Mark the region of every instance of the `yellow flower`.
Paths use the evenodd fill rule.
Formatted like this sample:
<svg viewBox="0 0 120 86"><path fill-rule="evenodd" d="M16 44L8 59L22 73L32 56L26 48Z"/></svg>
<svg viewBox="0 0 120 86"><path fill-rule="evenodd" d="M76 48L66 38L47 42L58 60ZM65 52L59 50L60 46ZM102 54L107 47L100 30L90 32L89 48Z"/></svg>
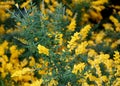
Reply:
<svg viewBox="0 0 120 86"><path fill-rule="evenodd" d="M105 76L99 77L101 78L103 82L107 82L108 80L107 76L103 75Z"/></svg>
<svg viewBox="0 0 120 86"><path fill-rule="evenodd" d="M116 71L115 76L118 77L120 76L120 65L118 65L120 64L116 65Z"/></svg>
<svg viewBox="0 0 120 86"><path fill-rule="evenodd" d="M83 0L72 0L72 3L76 4L84 2L85 1ZM89 0L84 0L87 2L91 1Z"/></svg>
<svg viewBox="0 0 120 86"><path fill-rule="evenodd" d="M59 83L55 80L53 79L49 82L48 86L57 86L58 84Z"/></svg>
<svg viewBox="0 0 120 86"><path fill-rule="evenodd" d="M114 16L110 16L109 19L113 22L115 26L117 26L119 22L118 19L117 20Z"/></svg>
<svg viewBox="0 0 120 86"><path fill-rule="evenodd" d="M108 23L104 24L103 23L103 27L107 30L112 30L113 32L114 28L113 29L112 24Z"/></svg>
<svg viewBox="0 0 120 86"><path fill-rule="evenodd" d="M59 41L59 44L62 45L63 41L63 37L62 39L63 35L64 34L58 33L57 33L55 37L55 40Z"/></svg>
<svg viewBox="0 0 120 86"><path fill-rule="evenodd" d="M84 24L89 21L89 17L91 17L86 13L83 14L81 25L82 24Z"/></svg>
<svg viewBox="0 0 120 86"><path fill-rule="evenodd" d="M14 72L11 76L12 77L18 77L22 76L27 73L32 71L34 71L29 68L23 68L22 70L18 70Z"/></svg>
<svg viewBox="0 0 120 86"><path fill-rule="evenodd" d="M9 9L10 5L6 6L7 5L3 5L1 6L0 7L0 15L1 13L0 21L4 22L6 19L10 17L10 14L6 13L4 9ZM1 9L1 7L2 7L2 8Z"/></svg>
<svg viewBox="0 0 120 86"><path fill-rule="evenodd" d="M106 34L102 31L97 34L95 39L96 43L101 43L102 42L105 35Z"/></svg>
<svg viewBox="0 0 120 86"><path fill-rule="evenodd" d="M86 75L88 79L89 77L90 81L94 81L98 80L98 78L90 73L87 73Z"/></svg>
<svg viewBox="0 0 120 86"><path fill-rule="evenodd" d="M74 17L71 21L71 23L67 26L68 30L73 31L75 30L76 26L76 21Z"/></svg>
<svg viewBox="0 0 120 86"><path fill-rule="evenodd" d="M88 45L93 46L95 46L95 44L93 40L88 40Z"/></svg>
<svg viewBox="0 0 120 86"><path fill-rule="evenodd" d="M104 62L110 58L110 55L108 54L100 53L100 55L96 56L101 62Z"/></svg>
<svg viewBox="0 0 120 86"><path fill-rule="evenodd" d="M69 81L66 86L71 86L71 83Z"/></svg>
<svg viewBox="0 0 120 86"><path fill-rule="evenodd" d="M93 5L103 5L104 3L108 3L108 0L95 0L97 1L93 1L92 4Z"/></svg>
<svg viewBox="0 0 120 86"><path fill-rule="evenodd" d="M73 15L72 11L70 9L66 9L66 13L71 16Z"/></svg>
<svg viewBox="0 0 120 86"><path fill-rule="evenodd" d="M1 25L0 28L0 35L5 33L4 25Z"/></svg>
<svg viewBox="0 0 120 86"><path fill-rule="evenodd" d="M99 23L101 21L102 17L100 13L101 12L96 12L93 10L89 10L89 14L91 19L94 21L98 22Z"/></svg>
<svg viewBox="0 0 120 86"><path fill-rule="evenodd" d="M8 73L8 72L5 71L7 63L4 58L0 57L0 61L1 65L0 67L1 77L4 78L5 78Z"/></svg>
<svg viewBox="0 0 120 86"><path fill-rule="evenodd" d="M16 51L17 46L16 45L12 45L10 48L10 52L13 53Z"/></svg>
<svg viewBox="0 0 120 86"><path fill-rule="evenodd" d="M28 82L26 82L22 85L25 86L30 86L30 83ZM13 86L14 86L14 85L13 84Z"/></svg>
<svg viewBox="0 0 120 86"><path fill-rule="evenodd" d="M50 2L50 0L44 0L45 3L49 4Z"/></svg>
<svg viewBox="0 0 120 86"><path fill-rule="evenodd" d="M23 8L27 6L31 1L32 0L27 0L27 1L23 3L20 7Z"/></svg>
<svg viewBox="0 0 120 86"><path fill-rule="evenodd" d="M120 55L118 51L113 51L115 52L114 56L114 60L116 60L120 58Z"/></svg>
<svg viewBox="0 0 120 86"><path fill-rule="evenodd" d="M46 73L46 71L44 70L40 70L37 72L41 75L47 74Z"/></svg>
<svg viewBox="0 0 120 86"><path fill-rule="evenodd" d="M95 64L96 74L98 74L98 77L102 77L100 76L102 75L101 70L98 62L96 66ZM99 59L99 61L100 61L100 60Z"/></svg>
<svg viewBox="0 0 120 86"><path fill-rule="evenodd" d="M112 86L120 86L120 78L118 78L113 82Z"/></svg>
<svg viewBox="0 0 120 86"><path fill-rule="evenodd" d="M53 11L54 13L55 9L52 5L48 5L49 8L52 13Z"/></svg>
<svg viewBox="0 0 120 86"><path fill-rule="evenodd" d="M9 48L8 47L8 43L9 42L5 41L1 44L0 45L0 56L4 55L5 51L5 49Z"/></svg>
<svg viewBox="0 0 120 86"><path fill-rule="evenodd" d="M60 4L55 0L51 0L53 8L54 7L56 7Z"/></svg>
<svg viewBox="0 0 120 86"><path fill-rule="evenodd" d="M73 34L75 35L73 36L72 36L70 41L68 41L67 49L68 47L70 50L70 51L74 49L75 48L77 44L76 41L79 40L79 33L77 32Z"/></svg>
<svg viewBox="0 0 120 86"><path fill-rule="evenodd" d="M91 26L89 25L87 25L83 28L82 28L80 32L79 32L82 37L81 39L84 40L87 36L88 33L91 28Z"/></svg>
<svg viewBox="0 0 120 86"><path fill-rule="evenodd" d="M26 58L21 62L20 62L22 67L26 66L28 64L28 60Z"/></svg>
<svg viewBox="0 0 120 86"><path fill-rule="evenodd" d="M29 59L30 59L29 64L29 66L34 66L35 65L35 61L34 57L31 56Z"/></svg>
<svg viewBox="0 0 120 86"><path fill-rule="evenodd" d="M48 49L45 47L39 44L37 47L38 49L39 54L46 54L48 57L49 53L49 49Z"/></svg>
<svg viewBox="0 0 120 86"><path fill-rule="evenodd" d="M41 79L39 80L37 80L33 82L30 86L41 86L41 85L43 82L43 80Z"/></svg>
<svg viewBox="0 0 120 86"><path fill-rule="evenodd" d="M86 48L88 44L86 40L85 42L83 42L80 44L78 46L75 50L75 54L78 55L79 54L83 54L88 50Z"/></svg>
<svg viewBox="0 0 120 86"><path fill-rule="evenodd" d="M22 49L18 50L16 45L12 45L10 48L10 54L11 52L10 61L14 62L13 61L13 59L15 60L19 60L17 59L24 51L24 49Z"/></svg>
<svg viewBox="0 0 120 86"><path fill-rule="evenodd" d="M5 52L4 48L0 46L0 56L4 55L4 51Z"/></svg>
<svg viewBox="0 0 120 86"><path fill-rule="evenodd" d="M115 55L114 53L114 58L113 58L115 63L118 64L120 64L120 53L118 51L114 51Z"/></svg>
<svg viewBox="0 0 120 86"><path fill-rule="evenodd" d="M13 68L13 67L12 63L8 63L6 64L6 68L10 73L11 71Z"/></svg>
<svg viewBox="0 0 120 86"><path fill-rule="evenodd" d="M115 30L118 32L120 32L120 24L119 22L116 26Z"/></svg>
<svg viewBox="0 0 120 86"><path fill-rule="evenodd" d="M94 6L96 5L92 6L92 8L99 12L103 10L105 7L101 5L99 6Z"/></svg>
<svg viewBox="0 0 120 86"><path fill-rule="evenodd" d="M90 49L88 53L89 58L90 57L93 57L97 55L97 52L94 51L96 50Z"/></svg>
<svg viewBox="0 0 120 86"><path fill-rule="evenodd" d="M85 63L78 63L80 64L75 64L73 69L72 72L72 73L77 74L78 72L82 72L83 71L85 67Z"/></svg>
<svg viewBox="0 0 120 86"><path fill-rule="evenodd" d="M9 42L5 41L2 43L2 47L5 49L9 48L8 47L8 43Z"/></svg>

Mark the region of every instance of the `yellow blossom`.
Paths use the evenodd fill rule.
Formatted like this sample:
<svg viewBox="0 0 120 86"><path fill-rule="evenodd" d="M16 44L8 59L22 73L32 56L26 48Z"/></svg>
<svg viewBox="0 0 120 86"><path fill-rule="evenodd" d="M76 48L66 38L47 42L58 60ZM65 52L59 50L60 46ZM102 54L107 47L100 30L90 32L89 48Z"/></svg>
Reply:
<svg viewBox="0 0 120 86"><path fill-rule="evenodd" d="M84 28L83 27L79 33L81 34L79 35L83 37L80 39L84 40L87 36L88 33L91 28L91 26L90 25L86 25Z"/></svg>
<svg viewBox="0 0 120 86"><path fill-rule="evenodd" d="M49 8L52 13L53 11L54 13L55 9L52 5L48 5Z"/></svg>
<svg viewBox="0 0 120 86"><path fill-rule="evenodd" d="M28 82L26 82L22 85L25 86L30 86L30 83Z"/></svg>
<svg viewBox="0 0 120 86"><path fill-rule="evenodd" d="M78 63L80 64L75 64L73 69L72 72L72 73L77 74L78 72L82 72L83 71L85 67L85 63Z"/></svg>
<svg viewBox="0 0 120 86"><path fill-rule="evenodd" d="M63 34L59 33L57 33L55 37L56 38L54 39L58 41L61 46L63 42Z"/></svg>
<svg viewBox="0 0 120 86"><path fill-rule="evenodd" d="M0 8L0 13L1 15L0 20L3 22L8 18L10 17L10 14L6 13L4 9L8 9L7 8L9 9L9 7L7 7L3 5L4 6L0 6L3 8Z"/></svg>
<svg viewBox="0 0 120 86"><path fill-rule="evenodd" d="M93 10L89 10L89 14L91 19L94 21L98 22L99 23L101 21L102 17L100 13L101 12L96 12Z"/></svg>
<svg viewBox="0 0 120 86"><path fill-rule="evenodd" d="M95 46L95 44L93 40L88 40L88 45L93 46Z"/></svg>
<svg viewBox="0 0 120 86"><path fill-rule="evenodd" d="M98 80L98 78L90 73L87 73L86 76L91 80L89 81L94 81Z"/></svg>
<svg viewBox="0 0 120 86"><path fill-rule="evenodd" d="M107 82L108 80L107 76L103 75L105 76L99 77L101 78L103 82Z"/></svg>
<svg viewBox="0 0 120 86"><path fill-rule="evenodd" d="M17 25L20 26L22 24L19 22L17 22Z"/></svg>
<svg viewBox="0 0 120 86"><path fill-rule="evenodd" d="M120 43L120 39L117 40L111 44L111 48L116 48Z"/></svg>
<svg viewBox="0 0 120 86"><path fill-rule="evenodd" d="M84 0L72 0L73 3L76 4L84 2ZM86 0L86 2L89 2L91 0Z"/></svg>
<svg viewBox="0 0 120 86"><path fill-rule="evenodd" d="M86 48L88 44L86 40L85 42L83 42L80 44L78 46L75 50L75 54L78 55L79 54L83 54L88 50Z"/></svg>
<svg viewBox="0 0 120 86"><path fill-rule="evenodd" d="M99 12L101 12L104 8L105 10L105 7L101 5L99 6L93 5L92 8Z"/></svg>
<svg viewBox="0 0 120 86"><path fill-rule="evenodd" d="M8 63L6 64L6 68L10 73L12 69L13 71L13 67L12 63Z"/></svg>
<svg viewBox="0 0 120 86"><path fill-rule="evenodd" d="M47 74L46 73L46 71L44 70L40 70L37 72L41 75Z"/></svg>
<svg viewBox="0 0 120 86"><path fill-rule="evenodd" d="M116 65L116 72L115 75L116 77L119 77L120 76L120 65L119 64L118 65ZM120 61L120 60L119 60ZM120 62L119 63L120 63Z"/></svg>
<svg viewBox="0 0 120 86"><path fill-rule="evenodd" d="M48 86L57 86L58 84L59 83L55 80L53 79L49 82Z"/></svg>
<svg viewBox="0 0 120 86"><path fill-rule="evenodd" d="M90 49L88 53L89 58L90 57L93 57L97 55L97 52L94 51L96 50Z"/></svg>
<svg viewBox="0 0 120 86"><path fill-rule="evenodd" d="M32 71L34 71L29 68L23 68L22 70L18 70L14 72L11 76L12 77L18 77L22 76L27 73Z"/></svg>
<svg viewBox="0 0 120 86"><path fill-rule="evenodd" d="M115 26L117 26L119 22L118 19L117 20L114 16L110 16L109 19L113 22Z"/></svg>
<svg viewBox="0 0 120 86"><path fill-rule="evenodd" d="M120 24L119 22L116 26L115 30L118 32L120 32Z"/></svg>
<svg viewBox="0 0 120 86"><path fill-rule="evenodd" d="M39 54L46 54L48 57L49 53L49 49L48 49L45 47L39 44L37 47L38 49Z"/></svg>
<svg viewBox="0 0 120 86"><path fill-rule="evenodd" d="M99 53L101 54L95 57L98 58L101 62L105 63L104 62L110 58L110 55L109 54Z"/></svg>
<svg viewBox="0 0 120 86"><path fill-rule="evenodd" d="M71 86L71 83L69 81L66 86Z"/></svg>
<svg viewBox="0 0 120 86"><path fill-rule="evenodd" d="M90 4L95 5L102 5L108 2L108 0L97 0L95 1L94 1Z"/></svg>
<svg viewBox="0 0 120 86"><path fill-rule="evenodd" d="M72 11L70 9L66 9L66 13L71 16L73 15Z"/></svg>
<svg viewBox="0 0 120 86"><path fill-rule="evenodd" d="M3 47L0 46L0 56L4 55L4 51L5 52Z"/></svg>
<svg viewBox="0 0 120 86"><path fill-rule="evenodd" d="M114 53L114 58L112 58L116 61L113 61L117 64L120 64L120 53L118 51L114 51L115 55Z"/></svg>
<svg viewBox="0 0 120 86"><path fill-rule="evenodd" d="M9 42L5 41L1 44L0 45L0 56L3 56L5 52L5 51L8 47L8 43Z"/></svg>
<svg viewBox="0 0 120 86"><path fill-rule="evenodd" d="M120 86L120 78L118 78L113 82L113 86Z"/></svg>
<svg viewBox="0 0 120 86"><path fill-rule="evenodd" d="M88 22L90 16L88 15L90 14L84 13L83 15L81 25L83 21L83 24L87 22Z"/></svg>
<svg viewBox="0 0 120 86"><path fill-rule="evenodd" d="M101 70L98 62L96 66L95 64L96 74L98 74L98 77L101 77L102 75ZM99 59L99 61L100 61L100 60Z"/></svg>
<svg viewBox="0 0 120 86"><path fill-rule="evenodd" d="M23 8L27 6L31 1L32 0L27 0L27 1L23 3L20 7Z"/></svg>
<svg viewBox="0 0 120 86"><path fill-rule="evenodd" d="M107 30L109 30L113 31L114 29L112 26L112 24L108 23L104 24L103 23L103 27Z"/></svg>
<svg viewBox="0 0 120 86"><path fill-rule="evenodd" d="M67 26L68 30L73 31L75 30L76 26L76 21L74 17L71 21L71 23Z"/></svg>
<svg viewBox="0 0 120 86"><path fill-rule="evenodd" d="M41 79L39 80L37 80L33 82L30 86L41 86L43 82L43 80Z"/></svg>
<svg viewBox="0 0 120 86"><path fill-rule="evenodd" d="M104 40L101 40L104 38L105 34L102 30L101 32L100 32L97 34L95 39L96 43L100 43Z"/></svg>
<svg viewBox="0 0 120 86"><path fill-rule="evenodd" d="M56 7L60 4L55 0L51 0L53 8L54 7Z"/></svg>
<svg viewBox="0 0 120 86"><path fill-rule="evenodd" d="M5 33L4 25L1 25L0 28L0 35Z"/></svg>
<svg viewBox="0 0 120 86"><path fill-rule="evenodd" d="M34 66L35 65L35 61L34 57L30 56L29 59L30 59L29 64L29 66Z"/></svg>
<svg viewBox="0 0 120 86"><path fill-rule="evenodd" d="M79 38L79 33L78 32L74 33L73 37L72 35L70 42L69 40L68 42L67 48L71 49L70 50L70 51L74 49L76 47L77 43L76 41L79 40L80 36Z"/></svg>
<svg viewBox="0 0 120 86"><path fill-rule="evenodd" d="M50 2L50 0L44 0L45 3L49 4Z"/></svg>
<svg viewBox="0 0 120 86"><path fill-rule="evenodd" d="M27 65L28 64L28 60L26 59L25 59L21 62L19 63L21 63L21 67L23 67Z"/></svg>

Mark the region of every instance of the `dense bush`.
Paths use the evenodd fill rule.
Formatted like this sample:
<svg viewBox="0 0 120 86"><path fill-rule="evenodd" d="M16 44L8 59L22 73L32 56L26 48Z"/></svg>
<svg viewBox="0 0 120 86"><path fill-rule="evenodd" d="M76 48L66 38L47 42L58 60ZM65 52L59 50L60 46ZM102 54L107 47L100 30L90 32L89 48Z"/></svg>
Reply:
<svg viewBox="0 0 120 86"><path fill-rule="evenodd" d="M119 46L120 48L120 9L119 2L116 4L117 1L109 0L49 0L32 0L34 1L28 0L24 1L24 0L14 0L8 1L2 0L4 1L0 1L0 15L1 13L0 22L0 86L119 86L120 84L120 51Z"/></svg>

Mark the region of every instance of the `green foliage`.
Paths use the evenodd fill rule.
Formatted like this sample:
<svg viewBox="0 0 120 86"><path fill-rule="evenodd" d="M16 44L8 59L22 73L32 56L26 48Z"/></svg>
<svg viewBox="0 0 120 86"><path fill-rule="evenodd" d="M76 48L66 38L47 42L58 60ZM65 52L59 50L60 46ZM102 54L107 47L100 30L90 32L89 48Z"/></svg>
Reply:
<svg viewBox="0 0 120 86"><path fill-rule="evenodd" d="M41 12L41 11L37 9L37 7L32 5L30 9L25 11L27 12L23 14L19 9L22 15L22 18L21 15L15 15L15 13L13 12L9 12L12 14L12 18L16 19L15 20L15 22L19 22L21 26L17 26L18 29L12 33L10 34L6 34L5 37L5 39L8 35L8 38L9 42L12 37L14 39L10 41L12 42L19 46L20 48L24 48L25 50L25 52L20 56L23 58L31 56L35 56L36 62L40 62L36 60L41 56L45 61L49 62L48 70L47 70L49 73L49 69L52 68L52 75L45 75L43 76L39 75L37 71L42 69L43 68L37 69L36 68L35 75L37 78L41 78L41 76L44 80L44 83L45 85L53 78L59 81L59 86L63 86L67 85L68 82L71 82L73 85L77 80L77 79L75 75L71 72L74 64L73 61L70 61L70 63L67 63L66 60L70 59L71 55L66 49L65 53L64 51L60 51L61 54L56 53L56 51L63 45L59 45L59 44L55 39L55 38L58 33L61 34L61 33L64 34L63 40L71 39L70 38L72 34L73 33L66 33L67 31L66 26L68 25L69 21L68 19L64 19L65 13L65 9L61 3L55 10L53 13L48 10L48 12L46 15ZM48 56L42 54L38 54L38 52L37 45L40 44L48 48L50 53L50 55ZM49 29L52 28L52 30ZM62 44L65 45L67 44ZM46 18L48 19L45 19ZM38 40L35 40L36 39Z"/></svg>
<svg viewBox="0 0 120 86"><path fill-rule="evenodd" d="M53 32L64 33L65 33L66 28L63 28L68 24L67 20L63 19L63 17L65 13L65 9L64 7L63 9L61 4L58 8L57 7L55 13L51 13L50 11L47 15L42 14L41 11L38 10L35 6L31 6L31 9L30 9L23 14L20 10L19 10L22 15L23 18L21 18L21 15L16 15L13 13L12 12L12 17L16 19L15 20L16 22L20 22L22 24L19 26L17 26L18 28L19 29L11 34L9 34L13 39L13 40L17 45L19 40L20 44L20 47L22 44L23 48L27 48L30 52L31 54L35 53L37 49L35 47L39 44L41 44L48 47L49 49L51 46L52 45L56 45L55 41L54 41L56 33L54 34L52 34L49 30L49 29L48 25L52 25ZM42 19L47 17L49 17L49 19L47 20ZM18 39L24 39L26 42L21 41ZM47 36L50 35L49 34L53 36L51 37ZM35 39L36 37L38 41L35 41ZM52 18L53 22L51 20ZM29 15L32 14L34 15ZM8 40L10 39L9 37Z"/></svg>

